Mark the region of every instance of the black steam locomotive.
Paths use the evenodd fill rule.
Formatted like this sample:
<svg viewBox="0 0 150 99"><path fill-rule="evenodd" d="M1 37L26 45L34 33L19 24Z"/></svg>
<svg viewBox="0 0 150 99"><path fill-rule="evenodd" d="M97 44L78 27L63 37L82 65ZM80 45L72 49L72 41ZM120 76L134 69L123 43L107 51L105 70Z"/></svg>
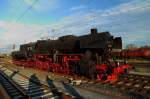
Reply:
<svg viewBox="0 0 150 99"><path fill-rule="evenodd" d="M91 78L95 78L97 74L96 67L97 64L107 63L109 61L110 55L112 49L121 49L122 47L122 42L121 37L114 37L108 32L102 32L98 33L96 29L91 29L91 33L87 35L79 36L69 35L60 37L56 40L49 40L51 39L45 40L37 40L37 42L29 43L21 45L20 44L20 49L21 50L12 52L13 62L16 64L33 67L33 66L42 69L48 70L54 72L58 72L68 74L75 74L85 76ZM112 72L113 74L113 69Z"/></svg>

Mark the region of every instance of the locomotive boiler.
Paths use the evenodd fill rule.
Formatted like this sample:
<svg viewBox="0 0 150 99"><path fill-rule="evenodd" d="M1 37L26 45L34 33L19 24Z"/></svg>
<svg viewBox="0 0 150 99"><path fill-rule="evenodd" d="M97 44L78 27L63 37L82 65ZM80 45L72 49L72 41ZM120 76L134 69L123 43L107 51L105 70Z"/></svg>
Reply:
<svg viewBox="0 0 150 99"><path fill-rule="evenodd" d="M13 61L15 64L24 66L29 67L35 67L39 69L47 70L51 72L55 72L62 73L66 75L77 75L82 76L93 79L97 78L101 80L105 79L109 79L109 80L117 78L119 74L127 73L125 71L128 67L128 65L126 64L122 66L117 66L119 65L115 64L112 65L110 61L109 60L111 57L111 50L114 49L122 49L122 42L121 37L116 37L112 36L109 32L102 32L98 33L97 29L91 29L91 33L87 35L78 36L72 35L68 35L60 37L56 40L49 40L51 39L45 40L37 40L37 42L34 42L20 45L20 50L18 51L12 52Z"/></svg>

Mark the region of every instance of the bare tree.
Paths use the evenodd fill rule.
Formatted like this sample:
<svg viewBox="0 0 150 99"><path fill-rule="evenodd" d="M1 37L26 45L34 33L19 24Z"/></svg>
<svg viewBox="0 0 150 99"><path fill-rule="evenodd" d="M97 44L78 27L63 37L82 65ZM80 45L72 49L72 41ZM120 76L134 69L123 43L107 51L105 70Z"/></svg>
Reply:
<svg viewBox="0 0 150 99"><path fill-rule="evenodd" d="M150 45L145 45L143 46L142 46L139 48L150 49Z"/></svg>
<svg viewBox="0 0 150 99"><path fill-rule="evenodd" d="M136 48L138 47L134 44L128 44L126 47L126 49L131 49Z"/></svg>

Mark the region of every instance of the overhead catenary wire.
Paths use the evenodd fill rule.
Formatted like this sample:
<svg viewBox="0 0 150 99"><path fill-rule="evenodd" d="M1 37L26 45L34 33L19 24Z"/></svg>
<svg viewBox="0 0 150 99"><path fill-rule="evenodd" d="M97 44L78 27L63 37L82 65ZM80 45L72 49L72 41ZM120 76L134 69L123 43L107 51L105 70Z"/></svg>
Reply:
<svg viewBox="0 0 150 99"><path fill-rule="evenodd" d="M30 9L31 11L32 7L40 0L34 0L32 4L20 15L18 17L17 16L15 21L14 24L13 22L14 26L16 26L15 23L21 20ZM14 45L16 46L17 44L12 44L12 48ZM25 0L23 0L23 1L24 1ZM9 32L10 32L10 31L9 30Z"/></svg>
<svg viewBox="0 0 150 99"><path fill-rule="evenodd" d="M34 0L32 4L19 16L16 20L16 22L20 21L21 19L22 18L23 18L28 11L32 9L32 7L40 0Z"/></svg>

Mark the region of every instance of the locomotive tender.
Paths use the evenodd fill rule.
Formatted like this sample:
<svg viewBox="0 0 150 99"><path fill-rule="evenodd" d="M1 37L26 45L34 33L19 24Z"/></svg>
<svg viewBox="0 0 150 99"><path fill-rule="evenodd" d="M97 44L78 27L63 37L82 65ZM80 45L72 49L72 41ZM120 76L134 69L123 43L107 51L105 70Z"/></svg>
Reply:
<svg viewBox="0 0 150 99"><path fill-rule="evenodd" d="M56 40L49 40L51 39L45 40L37 40L37 42L28 43L26 44L20 45L20 49L21 50L12 52L13 62L18 65L21 65L29 67L35 67L40 69L49 70L47 71L62 73L68 75L72 75L74 74L94 79L97 78L101 80L108 79L115 79L112 77L116 77L115 78L120 74L125 72L124 70L128 68L129 67L125 65L123 66L111 65L109 61L110 56L112 48L113 49L122 49L122 42L121 37L114 37L108 32L102 32L98 33L96 28L92 29L91 28L91 33L87 35L79 36L69 35L60 37ZM117 69L121 70L119 71L119 73Z"/></svg>

